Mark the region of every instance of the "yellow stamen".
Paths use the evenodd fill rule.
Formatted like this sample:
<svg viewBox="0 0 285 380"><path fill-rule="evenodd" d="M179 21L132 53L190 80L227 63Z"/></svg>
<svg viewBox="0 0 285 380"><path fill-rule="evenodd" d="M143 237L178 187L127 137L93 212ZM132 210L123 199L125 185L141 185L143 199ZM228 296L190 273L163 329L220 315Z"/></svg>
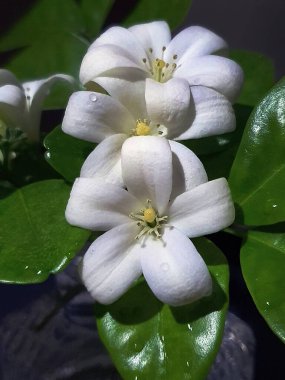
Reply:
<svg viewBox="0 0 285 380"><path fill-rule="evenodd" d="M166 64L165 61L161 60L162 59L157 59L156 62L156 67L161 70L162 69L164 68Z"/></svg>
<svg viewBox="0 0 285 380"><path fill-rule="evenodd" d="M135 127L135 132L137 136L145 136L150 134L150 128L148 124L142 121L137 121L136 128Z"/></svg>
<svg viewBox="0 0 285 380"><path fill-rule="evenodd" d="M156 213L154 209L152 208L146 208L144 211L144 216L143 214L144 220L148 223L153 223L155 221L156 217Z"/></svg>

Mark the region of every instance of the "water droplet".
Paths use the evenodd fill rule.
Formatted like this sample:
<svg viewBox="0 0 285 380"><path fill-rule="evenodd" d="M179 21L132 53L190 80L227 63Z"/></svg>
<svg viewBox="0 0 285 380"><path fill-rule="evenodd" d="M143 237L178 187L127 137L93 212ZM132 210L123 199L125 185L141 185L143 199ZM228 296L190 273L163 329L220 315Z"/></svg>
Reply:
<svg viewBox="0 0 285 380"><path fill-rule="evenodd" d="M166 263L162 263L161 266L162 271L167 272L169 269L169 265Z"/></svg>
<svg viewBox="0 0 285 380"><path fill-rule="evenodd" d="M42 273L42 271L40 269L37 273L38 275Z"/></svg>
<svg viewBox="0 0 285 380"><path fill-rule="evenodd" d="M274 199L268 199L265 204L264 209L264 211L266 215L270 215L273 212L278 209L278 205L275 201Z"/></svg>
<svg viewBox="0 0 285 380"><path fill-rule="evenodd" d="M27 264L25 267L25 269L26 271L29 267Z"/></svg>
<svg viewBox="0 0 285 380"><path fill-rule="evenodd" d="M187 367L190 367L190 364L188 360L186 363Z"/></svg>
<svg viewBox="0 0 285 380"><path fill-rule="evenodd" d="M97 96L93 93L91 94L90 94L89 98L92 102L96 102L97 100Z"/></svg>
<svg viewBox="0 0 285 380"><path fill-rule="evenodd" d="M162 334L161 339L163 343L165 339L165 338Z"/></svg>
<svg viewBox="0 0 285 380"><path fill-rule="evenodd" d="M187 326L190 331L192 331L192 327L188 322Z"/></svg>
<svg viewBox="0 0 285 380"><path fill-rule="evenodd" d="M270 306L270 302L267 301L266 304L268 306Z"/></svg>

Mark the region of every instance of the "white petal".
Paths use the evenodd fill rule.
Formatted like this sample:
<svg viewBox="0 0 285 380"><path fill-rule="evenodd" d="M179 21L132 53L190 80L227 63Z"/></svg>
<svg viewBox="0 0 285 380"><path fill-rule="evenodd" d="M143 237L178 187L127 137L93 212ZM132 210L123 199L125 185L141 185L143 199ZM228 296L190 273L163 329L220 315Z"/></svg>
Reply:
<svg viewBox="0 0 285 380"><path fill-rule="evenodd" d="M84 163L81 169L80 177L90 177L94 178L99 179L108 183L112 183L117 185L123 187L123 183L121 167L121 151L123 142L126 140L127 136L124 134L116 134L109 137L102 141L87 158Z"/></svg>
<svg viewBox="0 0 285 380"><path fill-rule="evenodd" d="M156 21L154 22L136 25L129 28L130 32L134 34L141 43L146 52L149 52L150 47L153 51L153 58L161 58L162 54L162 48L167 46L171 39L171 33L169 28L166 22L162 21Z"/></svg>
<svg viewBox="0 0 285 380"><path fill-rule="evenodd" d="M169 141L170 146L173 154L172 158L173 166L173 177L172 181L173 185L171 196L171 200L183 193L194 188L203 183L207 182L208 180L206 172L202 163L199 159L191 150L187 148L183 145L174 141Z"/></svg>
<svg viewBox="0 0 285 380"><path fill-rule="evenodd" d="M99 142L107 137L117 133L125 133L129 134L131 129L135 127L135 121L125 107L116 100L107 95L86 91L74 92L70 98L68 103L62 124L62 128L64 132L78 138L89 141L95 142Z"/></svg>
<svg viewBox="0 0 285 380"><path fill-rule="evenodd" d="M232 102L235 100L239 93L243 82L243 73L241 67L233 61L227 58L211 55L194 58L184 63L175 70L174 76L187 79L191 86L198 85L209 87L214 89L224 95Z"/></svg>
<svg viewBox="0 0 285 380"><path fill-rule="evenodd" d="M96 82L110 94L110 96L114 98L124 105L128 111L132 114L135 120L147 118L147 114L145 100L145 80L136 80L135 77L133 82L130 75L128 79L129 80L117 78L100 77L96 78Z"/></svg>
<svg viewBox="0 0 285 380"><path fill-rule="evenodd" d="M188 59L195 57L218 53L227 49L227 43L220 37L211 31L205 28L198 26L192 26L183 30L173 38L165 51L164 57L166 62L173 62L173 56L177 55L176 61L178 65L182 63L186 63Z"/></svg>
<svg viewBox="0 0 285 380"><path fill-rule="evenodd" d="M193 244L183 233L174 228L166 228L163 234L162 240L149 238L141 249L141 261L143 274L147 282L154 293L162 302L175 306L186 305L212 293L212 281L206 265Z"/></svg>
<svg viewBox="0 0 285 380"><path fill-rule="evenodd" d="M175 199L174 200L169 209L169 223L185 233L188 237L196 237L217 232L233 223L235 215L234 205L231 198L231 193L225 178L221 178L205 183L189 191L182 194Z"/></svg>
<svg viewBox="0 0 285 380"><path fill-rule="evenodd" d="M146 58L145 52L136 36L127 29L119 26L115 26L110 28L105 32L90 45L89 50L90 51L96 47L106 45L114 45L119 48L124 50L123 55L130 58L134 62L139 66L143 66L142 58Z"/></svg>
<svg viewBox="0 0 285 380"><path fill-rule="evenodd" d="M67 83L74 86L74 80L71 76L62 74L55 74L45 79L28 82L24 83L23 86L26 94L29 111L29 126L26 132L30 140L37 141L39 140L39 134L40 122L42 107L45 98L48 96L50 88L55 84L59 82Z"/></svg>
<svg viewBox="0 0 285 380"><path fill-rule="evenodd" d="M168 141L162 137L148 136L140 136L127 139L123 145L121 158L122 160L122 175L128 191L132 194L144 204L148 199L152 201L152 205L157 208L158 213L162 216L169 202L172 186L172 155Z"/></svg>
<svg viewBox="0 0 285 380"><path fill-rule="evenodd" d="M105 182L91 178L78 178L74 183L66 209L66 219L70 224L92 230L99 230L103 231L108 230L118 225L130 222L129 214L135 210L141 209L142 205L129 193L126 190L114 185L105 183Z"/></svg>
<svg viewBox="0 0 285 380"><path fill-rule="evenodd" d="M189 128L183 133L176 137L177 140L182 140L217 135L233 131L236 126L235 114L231 104L225 97L218 92L209 88L200 86L192 86L191 91L193 98L193 116Z"/></svg>
<svg viewBox="0 0 285 380"><path fill-rule="evenodd" d="M134 241L137 231L137 227L135 223L128 223L121 226L116 227L100 236L90 247L84 256L82 268L82 278L84 283L91 294L96 300L104 304L109 304L117 300L121 295L125 293L132 284L141 274L141 266L139 258L139 250L132 251L132 247L139 244Z"/></svg>
<svg viewBox="0 0 285 380"><path fill-rule="evenodd" d="M148 75L143 67L133 60L130 52L128 52L122 48L114 45L103 45L89 49L83 59L80 70L80 80L84 85L90 81L96 81L96 77L103 76L115 77L128 79L129 75L132 75L137 80L141 80Z"/></svg>
<svg viewBox="0 0 285 380"><path fill-rule="evenodd" d="M6 123L8 127L18 127L22 129L25 129L27 125L27 118L26 99L22 88L12 85L8 84L0 87L0 118Z"/></svg>
<svg viewBox="0 0 285 380"><path fill-rule="evenodd" d="M152 122L165 125L168 129L168 133L167 137L171 139L184 132L189 124L189 120L191 116L190 101L190 88L188 83L185 79L173 78L164 83L160 83L151 79L146 79L146 105L148 113Z"/></svg>
<svg viewBox="0 0 285 380"><path fill-rule="evenodd" d="M22 86L13 73L8 70L4 69L0 69L0 86L7 85L12 85L16 86L20 88L22 88Z"/></svg>

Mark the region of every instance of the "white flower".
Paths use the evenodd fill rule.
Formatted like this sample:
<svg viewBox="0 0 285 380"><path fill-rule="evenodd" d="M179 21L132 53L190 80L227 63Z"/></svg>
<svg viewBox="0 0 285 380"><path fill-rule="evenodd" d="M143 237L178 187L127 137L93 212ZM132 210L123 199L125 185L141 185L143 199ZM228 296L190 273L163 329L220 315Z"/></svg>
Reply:
<svg viewBox="0 0 285 380"><path fill-rule="evenodd" d="M130 136L157 135L167 137L168 139L181 140L195 137L208 136L212 134L220 134L230 130L235 126L235 117L230 103L221 95L210 89L206 90L205 96L203 96L205 88L201 87L197 96L196 87L193 91L195 104L195 108L191 107L193 100L189 92L189 87L187 83L180 79L173 78L164 84L159 83L149 79L146 80L145 90L140 97L130 97L124 106L119 100L104 94L86 91L81 91L73 93L69 100L62 125L63 131L73 136L89 141L100 143L89 156L82 167L80 176L87 177L96 177L104 179L109 182L122 184L121 167L120 163L121 147L124 141ZM180 160L179 152L182 148L178 149L177 154Z"/></svg>
<svg viewBox="0 0 285 380"><path fill-rule="evenodd" d="M218 55L226 53L227 45L224 40L212 32L200 26L192 26L183 30L171 40L171 34L167 22L157 21L145 24L136 25L128 29L116 26L109 29L97 39L91 45L83 60L80 71L80 79L87 89L94 89L94 82L100 85L112 96L120 96L127 99L136 96L137 87L136 82L142 82L147 78L151 78L156 81L164 83L172 78L176 78L187 82L194 98L203 96L209 104L204 107L212 106L213 98L223 96L232 102L237 98L243 81L243 74L239 65L229 59ZM129 87L133 87L132 93L128 95Z"/></svg>
<svg viewBox="0 0 285 380"><path fill-rule="evenodd" d="M67 75L57 74L51 76L45 79L28 82L21 84L11 72L4 69L0 69L0 120L5 123L6 127L14 128L15 127L22 129L26 134L30 141L38 141L40 134L39 127L43 101L48 94L50 87L55 83L59 81L74 83L73 78Z"/></svg>
<svg viewBox="0 0 285 380"><path fill-rule="evenodd" d="M83 281L94 298L104 304L112 303L122 295L142 273L154 294L163 302L176 306L192 302L211 293L212 281L205 263L188 237L195 237L219 231L232 223L234 219L234 209L226 179L222 178L208 182L202 164L198 159L187 167L187 181L181 176L178 182L176 168L172 167L173 155L167 140L151 136L133 137L125 142L122 149L122 172L128 191L118 186L91 178L78 178L73 187L66 211L66 218L70 224L93 230L107 231L92 244L83 259L82 272Z"/></svg>

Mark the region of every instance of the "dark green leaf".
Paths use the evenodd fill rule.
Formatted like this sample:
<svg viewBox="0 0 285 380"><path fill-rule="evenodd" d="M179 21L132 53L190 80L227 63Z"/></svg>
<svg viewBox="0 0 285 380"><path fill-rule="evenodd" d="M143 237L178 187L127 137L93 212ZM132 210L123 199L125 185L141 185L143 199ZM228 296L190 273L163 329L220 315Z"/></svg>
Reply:
<svg viewBox="0 0 285 380"><path fill-rule="evenodd" d="M81 62L84 55L89 45L89 41L95 38L101 27L113 1L111 0L99 0L95 2L90 0L82 0L78 2L74 0L38 0L35 4L0 40L0 51L14 51L5 67L14 72L18 78L22 81L32 80L46 77L52 74L61 72L72 75L77 79ZM58 108L62 107L66 104L67 96L71 90L69 87L60 85L55 93L53 90L48 98L47 108Z"/></svg>
<svg viewBox="0 0 285 380"><path fill-rule="evenodd" d="M73 137L66 134L62 131L60 126L58 126L44 139L44 144L47 149L46 158L49 164L67 180L73 182L75 178L79 176L81 167L84 161L87 157L90 152L95 148L96 144L77 139Z"/></svg>
<svg viewBox="0 0 285 380"><path fill-rule="evenodd" d="M285 290L284 274L285 262L285 233L250 232L241 250L241 262L242 270L246 283L258 309L274 333L285 343L285 302L284 298Z"/></svg>
<svg viewBox="0 0 285 380"><path fill-rule="evenodd" d="M248 105L255 106L269 90L273 86L274 82L275 72L273 64L271 60L262 54L250 51L236 50L231 50L230 53L230 58L240 64L243 69L245 78L244 79L244 85L241 93L237 101L238 103Z"/></svg>
<svg viewBox="0 0 285 380"><path fill-rule="evenodd" d="M166 380L181 379L193 379L197 380L204 379L214 359L221 342L227 306L228 282L228 270L226 259L216 246L205 238L195 239L194 243L208 265L213 277L214 288L213 295L187 306L175 308L164 305L155 298L145 282L140 281L125 295L118 301L112 305L106 306L96 304L96 314L99 332L103 341L109 352L119 372L124 379L162 379Z"/></svg>
<svg viewBox="0 0 285 380"><path fill-rule="evenodd" d="M84 33L91 42L96 38L99 33L101 29L105 19L111 8L115 0L96 0L96 2L93 0L80 0L80 6L83 14L85 31Z"/></svg>
<svg viewBox="0 0 285 380"><path fill-rule="evenodd" d="M167 21L171 29L178 27L184 20L190 8L192 0L168 0L167 3L162 0L139 0L134 9L131 13L125 20L123 24L125 26L130 26L135 24L148 22L156 20L163 20Z"/></svg>
<svg viewBox="0 0 285 380"><path fill-rule="evenodd" d="M82 247L90 233L84 230L70 226L65 220L64 212L71 188L61 180L49 180L29 185L16 191L11 195L0 201L0 281L15 283L32 283L44 281L50 274L62 270Z"/></svg>
<svg viewBox="0 0 285 380"><path fill-rule="evenodd" d="M241 223L252 225L263 225L276 223L285 220L285 203L284 199L285 177L285 82L283 78L272 90L255 109L248 122L235 160L229 178L230 185L234 201L237 203L238 211L237 220Z"/></svg>

